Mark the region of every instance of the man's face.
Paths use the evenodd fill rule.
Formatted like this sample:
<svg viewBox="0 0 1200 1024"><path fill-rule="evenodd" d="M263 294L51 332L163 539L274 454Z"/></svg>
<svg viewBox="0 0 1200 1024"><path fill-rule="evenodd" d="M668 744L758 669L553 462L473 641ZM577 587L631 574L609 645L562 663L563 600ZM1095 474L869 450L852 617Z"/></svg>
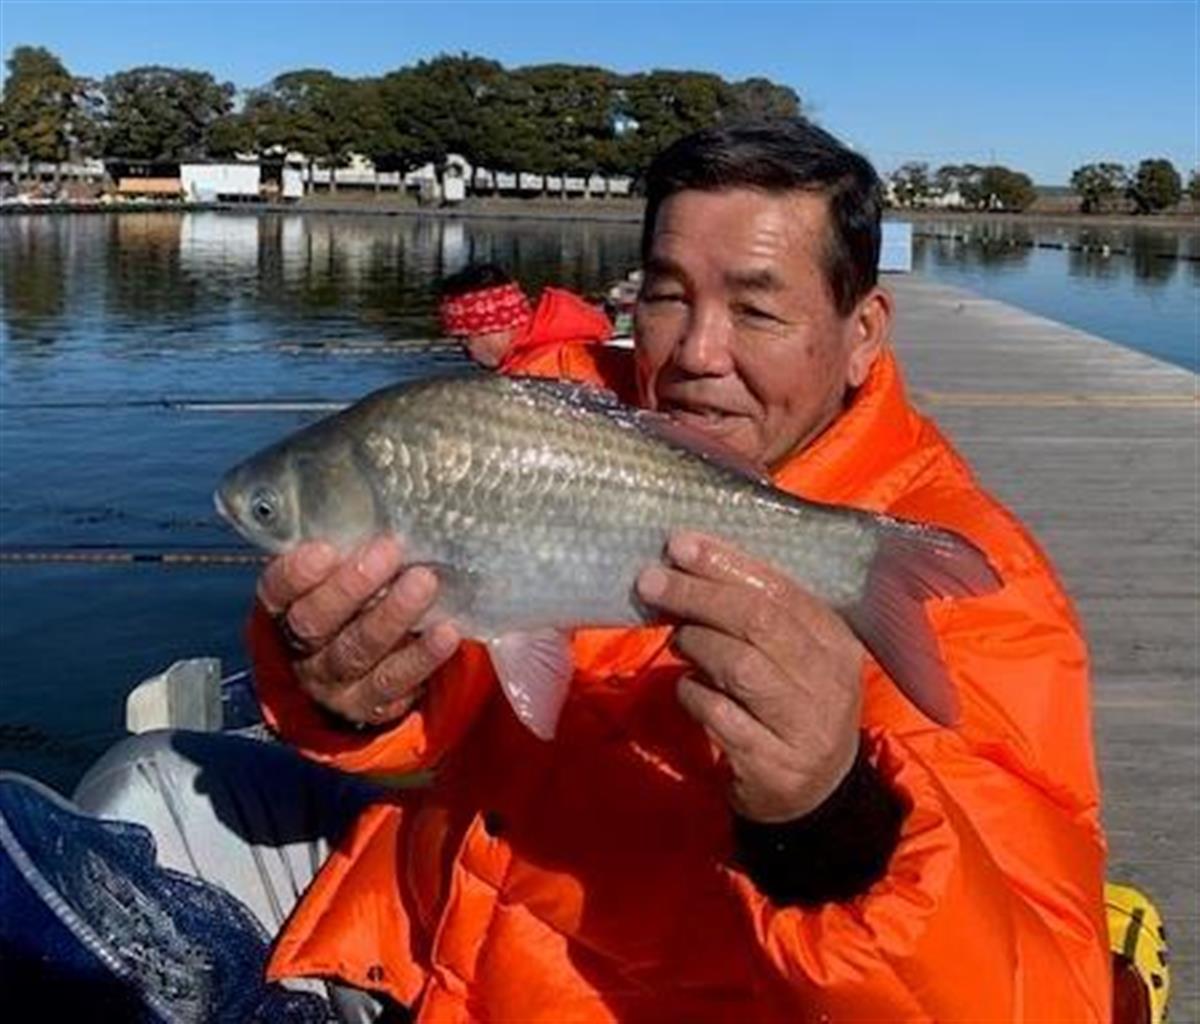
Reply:
<svg viewBox="0 0 1200 1024"><path fill-rule="evenodd" d="M489 369L494 369L499 366L515 334L515 330L511 328L479 334L462 336L462 341L470 357L477 363Z"/></svg>
<svg viewBox="0 0 1200 1024"><path fill-rule="evenodd" d="M774 196L744 188L717 192L685 191L672 195L659 207L635 318L639 395L644 406L666 412L757 464L770 467L817 436L840 412L848 389L862 382L888 330L891 300L876 288L847 317L839 316L824 276L823 259L828 229L826 199L804 191Z"/></svg>

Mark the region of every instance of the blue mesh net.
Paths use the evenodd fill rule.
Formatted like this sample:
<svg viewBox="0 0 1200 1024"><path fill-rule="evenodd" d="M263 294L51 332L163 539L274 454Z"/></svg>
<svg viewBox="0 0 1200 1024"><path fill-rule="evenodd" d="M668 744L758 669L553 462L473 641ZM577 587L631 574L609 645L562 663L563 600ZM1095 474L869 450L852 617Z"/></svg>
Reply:
<svg viewBox="0 0 1200 1024"><path fill-rule="evenodd" d="M7 1007L28 1004L42 1013L37 1019L79 1019L126 1021L235 1022L258 1021L321 1022L330 1019L327 1004L318 997L266 984L263 976L269 937L242 904L220 888L156 864L154 843L148 831L138 825L89 818L37 783L10 775L0 777L0 989Z"/></svg>

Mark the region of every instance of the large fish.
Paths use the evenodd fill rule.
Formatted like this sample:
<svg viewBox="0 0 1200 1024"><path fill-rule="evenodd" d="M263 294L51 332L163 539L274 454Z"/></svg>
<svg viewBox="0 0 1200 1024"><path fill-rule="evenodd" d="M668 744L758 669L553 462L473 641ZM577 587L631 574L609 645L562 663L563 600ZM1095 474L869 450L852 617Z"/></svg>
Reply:
<svg viewBox="0 0 1200 1024"><path fill-rule="evenodd" d="M975 594L995 589L999 582L979 549L954 533L848 508L812 503L782 492L696 445L666 416L621 405L606 392L562 382L472 374L388 387L252 456L225 475L214 498L221 513L250 541L274 553L285 552L304 540L325 539L344 551L382 532L401 536L409 560L432 565L440 580L439 603L428 619L451 618L465 635L486 642L503 689L521 720L543 739L552 736L572 672L565 633L580 625L636 625L648 619L633 590L638 571L662 557L667 534L681 527L718 535L783 570L838 611L905 694L930 717L946 725L956 719L957 702L921 607L925 598Z"/></svg>

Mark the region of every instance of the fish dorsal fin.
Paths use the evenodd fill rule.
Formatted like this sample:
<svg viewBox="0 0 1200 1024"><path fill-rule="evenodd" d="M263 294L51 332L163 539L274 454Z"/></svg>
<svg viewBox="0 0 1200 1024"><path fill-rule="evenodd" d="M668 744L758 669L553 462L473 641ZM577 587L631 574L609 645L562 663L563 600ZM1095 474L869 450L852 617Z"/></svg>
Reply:
<svg viewBox="0 0 1200 1024"><path fill-rule="evenodd" d="M562 632L551 628L529 632L508 633L488 642L488 649L502 689L519 720L541 739L549 740L553 738L559 716L566 698L573 669L567 638Z"/></svg>
<svg viewBox="0 0 1200 1024"><path fill-rule="evenodd" d="M714 464L767 485L771 484L770 478L763 467L719 441L700 431L684 424L663 413L647 411L639 411L637 418L638 423L648 432L672 445L689 451Z"/></svg>

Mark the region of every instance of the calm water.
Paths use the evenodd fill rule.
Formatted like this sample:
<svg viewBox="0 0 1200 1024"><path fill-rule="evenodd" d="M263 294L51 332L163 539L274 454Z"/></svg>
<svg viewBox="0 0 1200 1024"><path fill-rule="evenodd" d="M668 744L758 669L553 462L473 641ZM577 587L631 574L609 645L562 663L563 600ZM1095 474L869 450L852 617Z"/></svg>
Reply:
<svg viewBox="0 0 1200 1024"><path fill-rule="evenodd" d="M209 495L220 472L247 452L305 421L304 414L184 412L152 405L168 399L352 398L375 386L461 362L456 354L421 351L403 342L434 333L432 282L471 260L492 259L509 266L534 289L547 282L597 292L637 262L636 226L473 221L462 223L382 217L156 214L0 217L0 546L125 545L190 548L229 545L234 538L215 520ZM180 657L217 654L230 671L244 666L240 633L255 575L251 569L0 565L0 768L16 768L66 788L122 728L124 695L132 684ZM982 245L919 238L914 259L919 273L979 290L1195 368L1195 316L1200 264L1161 258L1157 251L1196 254L1195 236L1139 236L1132 256L1103 257L1016 245L1002 234ZM370 353L332 354L302 347L325 340L371 345ZM962 234L962 226L924 224L917 230Z"/></svg>
<svg viewBox="0 0 1200 1024"><path fill-rule="evenodd" d="M1014 223L1000 217L970 223L923 221L914 225L914 271L924 276L996 298L1193 370L1200 370L1200 232L1143 228L1081 228L1071 225ZM1086 251L1059 246L1087 246Z"/></svg>

